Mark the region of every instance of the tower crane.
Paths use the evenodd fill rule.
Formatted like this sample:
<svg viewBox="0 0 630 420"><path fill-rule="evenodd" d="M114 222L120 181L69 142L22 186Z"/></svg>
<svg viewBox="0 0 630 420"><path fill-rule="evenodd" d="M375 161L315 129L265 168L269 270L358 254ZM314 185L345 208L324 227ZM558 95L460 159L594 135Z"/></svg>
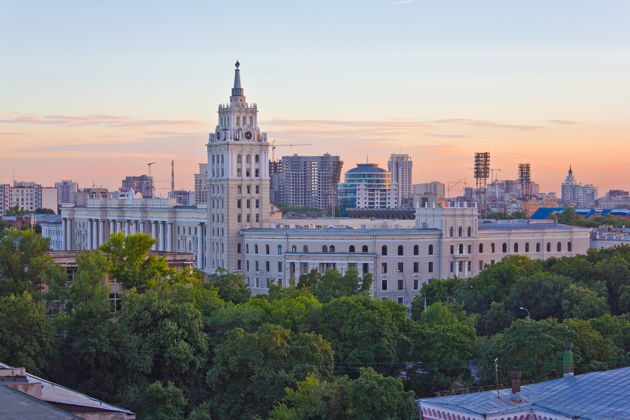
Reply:
<svg viewBox="0 0 630 420"><path fill-rule="evenodd" d="M463 184L465 190L467 183L466 185L466 180L467 179L463 178L456 181L451 182L447 183L447 196L450 196L450 191L455 187L461 184Z"/></svg>
<svg viewBox="0 0 630 420"><path fill-rule="evenodd" d="M147 163L148 171L148 175L151 176L151 166L157 163L155 162L149 162L151 163Z"/></svg>
<svg viewBox="0 0 630 420"><path fill-rule="evenodd" d="M271 143L272 157L272 161L275 161L275 151L276 147L285 147L302 146L313 145L311 144L276 144L276 142L274 139Z"/></svg>

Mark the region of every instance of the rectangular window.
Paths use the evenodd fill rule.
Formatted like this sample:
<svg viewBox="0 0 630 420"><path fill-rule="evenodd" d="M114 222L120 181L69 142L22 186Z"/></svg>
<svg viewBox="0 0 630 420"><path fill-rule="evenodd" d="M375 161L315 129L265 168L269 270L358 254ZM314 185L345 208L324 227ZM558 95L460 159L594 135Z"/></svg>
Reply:
<svg viewBox="0 0 630 420"><path fill-rule="evenodd" d="M414 279L413 284L413 286L414 290L418 290L419 288L419 281L418 279Z"/></svg>
<svg viewBox="0 0 630 420"><path fill-rule="evenodd" d="M255 177L259 177L259 169L255 169Z"/></svg>
<svg viewBox="0 0 630 420"><path fill-rule="evenodd" d="M419 262L414 262L413 265L413 271L414 273L418 273L419 271Z"/></svg>
<svg viewBox="0 0 630 420"><path fill-rule="evenodd" d="M483 261L480 260L479 263L479 269L480 271L483 270L483 265L484 267Z"/></svg>
<svg viewBox="0 0 630 420"><path fill-rule="evenodd" d="M382 280L382 290L387 290L387 280Z"/></svg>
<svg viewBox="0 0 630 420"><path fill-rule="evenodd" d="M468 254L471 254L472 252L472 245L468 245L467 250L468 250Z"/></svg>
<svg viewBox="0 0 630 420"><path fill-rule="evenodd" d="M450 245L450 254L454 254L454 245Z"/></svg>
<svg viewBox="0 0 630 420"><path fill-rule="evenodd" d="M248 272L250 269L250 261L248 260L246 260L246 268Z"/></svg>
<svg viewBox="0 0 630 420"><path fill-rule="evenodd" d="M241 199L237 199L237 207L239 210L242 206Z"/></svg>
<svg viewBox="0 0 630 420"><path fill-rule="evenodd" d="M255 202L255 208L260 208L260 200L256 199Z"/></svg>
<svg viewBox="0 0 630 420"><path fill-rule="evenodd" d="M251 222L251 216L252 215L248 214L246 216L246 222L249 223Z"/></svg>
<svg viewBox="0 0 630 420"><path fill-rule="evenodd" d="M428 262L428 272L431 273L433 272L433 262Z"/></svg>
<svg viewBox="0 0 630 420"><path fill-rule="evenodd" d="M242 260L238 259L237 262L237 269L240 270L241 270L242 262Z"/></svg>
<svg viewBox="0 0 630 420"><path fill-rule="evenodd" d="M400 304L404 304L404 298L402 297L398 297L397 300L398 303Z"/></svg>
<svg viewBox="0 0 630 420"><path fill-rule="evenodd" d="M387 263L382 263L382 273L385 274L387 273Z"/></svg>
<svg viewBox="0 0 630 420"><path fill-rule="evenodd" d="M472 268L471 269L472 265L472 261L468 260L470 261L467 261L467 270L470 272Z"/></svg>
<svg viewBox="0 0 630 420"><path fill-rule="evenodd" d="M255 261L255 271L259 271L259 261Z"/></svg>
<svg viewBox="0 0 630 420"><path fill-rule="evenodd" d="M403 273L404 271L404 263L402 262L398 262L397 266L397 270L399 273Z"/></svg>
<svg viewBox="0 0 630 420"><path fill-rule="evenodd" d="M251 192L251 187L252 186L248 185L246 187L247 194L250 194Z"/></svg>
<svg viewBox="0 0 630 420"><path fill-rule="evenodd" d="M282 272L283 270L283 264L281 261L277 263L278 267L278 272Z"/></svg>
<svg viewBox="0 0 630 420"><path fill-rule="evenodd" d="M265 264L266 268L266 272L269 272L270 270L270 261L266 261Z"/></svg>
<svg viewBox="0 0 630 420"><path fill-rule="evenodd" d="M260 187L261 186L257 185L255 187L255 193L258 194L260 193Z"/></svg>
<svg viewBox="0 0 630 420"><path fill-rule="evenodd" d="M237 214L237 221L238 223L242 223L242 216L241 214Z"/></svg>
<svg viewBox="0 0 630 420"><path fill-rule="evenodd" d="M237 192L238 194L242 194L242 187L241 185L237 185Z"/></svg>
<svg viewBox="0 0 630 420"><path fill-rule="evenodd" d="M246 202L246 206L248 209L251 208L251 200L247 199Z"/></svg>
<svg viewBox="0 0 630 420"><path fill-rule="evenodd" d="M256 213L255 216L255 220L256 222L260 222L260 217L259 213Z"/></svg>
<svg viewBox="0 0 630 420"><path fill-rule="evenodd" d="M450 262L450 272L453 273L454 271L454 262Z"/></svg>
<svg viewBox="0 0 630 420"><path fill-rule="evenodd" d="M403 290L404 286L404 284L403 280L398 280L398 290Z"/></svg>

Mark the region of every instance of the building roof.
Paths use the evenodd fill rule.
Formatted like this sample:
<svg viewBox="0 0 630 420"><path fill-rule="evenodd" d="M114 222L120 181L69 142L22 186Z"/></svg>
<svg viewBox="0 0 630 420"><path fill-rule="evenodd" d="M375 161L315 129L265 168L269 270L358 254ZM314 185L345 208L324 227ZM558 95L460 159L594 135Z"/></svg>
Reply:
<svg viewBox="0 0 630 420"><path fill-rule="evenodd" d="M72 420L81 418L27 394L12 388L4 384L0 384L0 420L12 420L16 419L25 420L39 420L43 419L52 420Z"/></svg>
<svg viewBox="0 0 630 420"><path fill-rule="evenodd" d="M78 406L120 413L133 416L135 414L130 411L104 402L79 392L30 374L26 372L24 375L27 383L41 383L42 387L41 392L42 397L41 400L54 404L61 404L71 406ZM0 363L0 368L12 369L14 368L4 363ZM75 417L66 417L69 418L77 418ZM4 407L0 403L0 407Z"/></svg>
<svg viewBox="0 0 630 420"><path fill-rule="evenodd" d="M491 415L496 416L505 413L526 411L530 409L563 415L570 418L607 420L630 418L630 367L590 373L574 376L566 376L561 378L521 387L520 401L512 401L511 396L511 389L501 389L497 397L497 391L490 391L417 400L420 406L427 404L442 407L446 409L471 413L479 415Z"/></svg>
<svg viewBox="0 0 630 420"><path fill-rule="evenodd" d="M346 174L351 173L383 173L388 171L384 169L377 166L377 164L373 163L359 163L356 167L351 169L346 172Z"/></svg>
<svg viewBox="0 0 630 420"><path fill-rule="evenodd" d="M541 231L548 230L591 230L588 228L584 228L575 226L556 223L543 222L541 223L530 223L526 221L511 221L503 223L501 222L485 223L481 222L479 225L479 231L498 230L502 231L523 230Z"/></svg>
<svg viewBox="0 0 630 420"><path fill-rule="evenodd" d="M396 233L400 234L407 233L418 233L439 232L441 229L429 228L370 228L360 229L351 228L335 227L333 228L320 228L316 229L302 228L249 228L241 230L241 233L283 234L301 234L318 235L339 234L347 234L351 235L356 234L387 234Z"/></svg>

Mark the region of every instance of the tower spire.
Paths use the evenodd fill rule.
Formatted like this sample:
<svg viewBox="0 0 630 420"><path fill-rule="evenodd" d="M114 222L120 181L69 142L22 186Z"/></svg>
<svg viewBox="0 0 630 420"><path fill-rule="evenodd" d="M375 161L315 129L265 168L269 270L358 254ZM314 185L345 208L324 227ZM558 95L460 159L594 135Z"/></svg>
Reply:
<svg viewBox="0 0 630 420"><path fill-rule="evenodd" d="M244 96L244 91L241 85L240 72L239 68L240 64L238 60L237 60L235 64L235 72L234 85L232 91L232 96Z"/></svg>

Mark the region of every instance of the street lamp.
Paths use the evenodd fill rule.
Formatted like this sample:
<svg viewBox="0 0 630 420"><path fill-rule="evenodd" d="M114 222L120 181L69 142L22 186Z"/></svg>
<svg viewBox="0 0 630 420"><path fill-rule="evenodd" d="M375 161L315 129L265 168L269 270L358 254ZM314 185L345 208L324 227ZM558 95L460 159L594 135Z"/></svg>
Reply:
<svg viewBox="0 0 630 420"><path fill-rule="evenodd" d="M530 311L522 306L518 309L523 310L527 312L527 317L529 323L531 319L530 315Z"/></svg>

